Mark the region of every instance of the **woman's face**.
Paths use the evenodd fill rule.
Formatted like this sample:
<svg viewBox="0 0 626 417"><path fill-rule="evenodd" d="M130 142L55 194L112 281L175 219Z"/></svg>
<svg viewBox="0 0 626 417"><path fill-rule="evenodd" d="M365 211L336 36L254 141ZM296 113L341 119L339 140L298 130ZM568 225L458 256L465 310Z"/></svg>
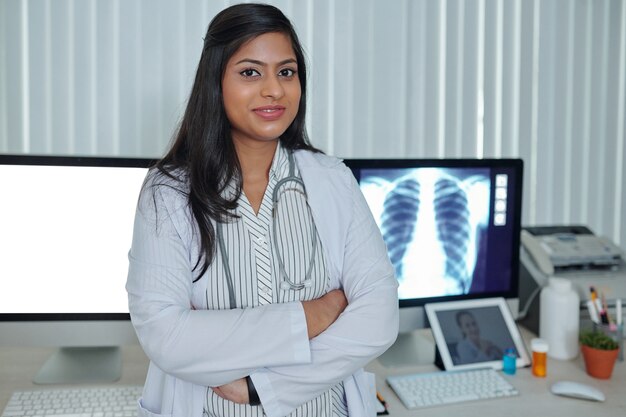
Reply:
<svg viewBox="0 0 626 417"><path fill-rule="evenodd" d="M272 141L280 137L290 125L297 115L301 93L296 57L289 37L281 33L266 33L252 39L240 47L228 61L222 83L224 106L231 125L232 137L234 142Z"/></svg>
<svg viewBox="0 0 626 417"><path fill-rule="evenodd" d="M478 339L480 333L478 325L476 321L472 315L464 314L459 317L459 322L460 328L464 335L468 338L474 340Z"/></svg>

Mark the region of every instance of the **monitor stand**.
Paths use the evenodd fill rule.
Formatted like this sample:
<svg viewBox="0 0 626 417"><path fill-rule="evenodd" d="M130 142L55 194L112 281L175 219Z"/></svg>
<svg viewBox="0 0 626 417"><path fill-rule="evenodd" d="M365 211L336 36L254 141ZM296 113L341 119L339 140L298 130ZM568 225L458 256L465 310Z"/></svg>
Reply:
<svg viewBox="0 0 626 417"><path fill-rule="evenodd" d="M421 329L409 332L403 332L399 333L396 342L384 353L377 359L384 367L401 367L434 364L435 360L435 344L431 329Z"/></svg>
<svg viewBox="0 0 626 417"><path fill-rule="evenodd" d="M121 376L121 353L119 347L62 347L57 350L44 364L32 381L36 384L66 384L89 383L105 383L117 381Z"/></svg>

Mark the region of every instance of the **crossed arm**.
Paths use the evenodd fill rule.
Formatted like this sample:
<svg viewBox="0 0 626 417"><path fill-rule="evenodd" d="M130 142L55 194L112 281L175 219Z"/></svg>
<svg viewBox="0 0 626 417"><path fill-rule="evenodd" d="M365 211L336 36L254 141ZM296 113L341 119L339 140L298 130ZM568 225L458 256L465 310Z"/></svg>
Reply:
<svg viewBox="0 0 626 417"><path fill-rule="evenodd" d="M333 290L318 299L307 301L303 301L302 304L306 319L307 329L309 339L316 337L332 324L339 316L343 312L347 305L347 300L342 290ZM250 402L248 384L245 378L241 378L231 382L211 389L219 396L225 399L236 403L247 404Z"/></svg>

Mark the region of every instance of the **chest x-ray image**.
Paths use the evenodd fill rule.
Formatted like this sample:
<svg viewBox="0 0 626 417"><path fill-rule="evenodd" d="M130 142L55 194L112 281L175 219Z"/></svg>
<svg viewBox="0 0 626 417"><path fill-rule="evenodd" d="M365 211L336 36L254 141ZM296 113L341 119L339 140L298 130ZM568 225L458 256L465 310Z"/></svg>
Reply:
<svg viewBox="0 0 626 417"><path fill-rule="evenodd" d="M480 273L480 266L477 260L481 248L485 248L487 236L486 229L489 225L490 179L488 170L477 169L469 171L450 168L412 168L389 171L373 169L362 173L360 185L381 230L399 282L399 298L433 297L465 294L469 293L475 273Z"/></svg>

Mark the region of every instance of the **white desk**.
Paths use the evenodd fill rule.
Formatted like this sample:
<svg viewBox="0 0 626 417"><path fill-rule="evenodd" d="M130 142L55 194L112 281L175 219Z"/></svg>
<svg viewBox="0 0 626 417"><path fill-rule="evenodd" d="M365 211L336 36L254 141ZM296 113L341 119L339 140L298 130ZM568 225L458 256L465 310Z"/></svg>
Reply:
<svg viewBox="0 0 626 417"><path fill-rule="evenodd" d="M515 376L503 375L521 392L518 396L499 399L469 402L410 411L406 409L385 381L385 376L417 372L430 372L439 369L432 365L398 368L387 368L382 366L376 360L368 366L368 370L375 372L377 376L377 388L387 403L389 412L391 417L421 416L436 417L440 416L521 417L528 417L536 415L555 417L594 416L626 416L626 362L617 362L611 380L600 380L592 378L586 374L581 356L571 361L559 361L548 358L548 374L546 378L533 377L529 368L518 369ZM549 393L550 384L560 380L569 380L587 383L600 389L606 395L606 401L602 403L559 397Z"/></svg>
<svg viewBox="0 0 626 417"><path fill-rule="evenodd" d="M51 348L43 348L1 347L0 352L0 412L4 409L10 398L13 391L20 390L32 390L65 387L62 385L36 385L31 381L42 365L55 350ZM123 385L140 385L144 383L148 367L148 360L140 347L136 345L122 348L122 377L116 384Z"/></svg>
<svg viewBox="0 0 626 417"><path fill-rule="evenodd" d="M438 369L433 365L398 368L385 368L377 361L373 361L367 369L376 373L378 389L387 402L391 417L416 416L473 416L488 417L492 416L521 417L528 417L535 414L556 417L591 416L596 417L625 415L626 405L626 362L617 362L611 380L599 380L589 377L585 372L581 357L571 361L560 361L548 359L548 378L536 378L531 375L529 368L518 369L516 376L505 376L520 392L519 396L503 399L479 401L412 411L406 409L385 382L386 375L416 372L429 372ZM30 381L34 375L53 350L49 348L0 348L0 410L4 408L14 390L37 389L56 386L37 386ZM549 391L549 386L557 380L570 380L588 383L602 390L607 398L604 404L553 396ZM142 385L147 369L148 361L139 346L131 346L122 348L123 364L122 379L115 384ZM533 336L522 328L522 334L526 340Z"/></svg>

